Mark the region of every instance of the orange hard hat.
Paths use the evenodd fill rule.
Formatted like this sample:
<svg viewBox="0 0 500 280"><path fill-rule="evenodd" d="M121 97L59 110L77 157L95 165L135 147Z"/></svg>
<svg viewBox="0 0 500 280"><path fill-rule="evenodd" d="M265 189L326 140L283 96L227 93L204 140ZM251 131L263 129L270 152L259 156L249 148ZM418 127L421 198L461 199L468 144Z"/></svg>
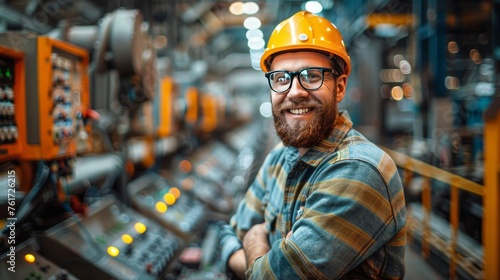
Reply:
<svg viewBox="0 0 500 280"><path fill-rule="evenodd" d="M261 58L260 63L261 69L265 72L269 71L271 61L274 55L284 52L295 51L316 51L326 53L331 56L336 55L343 59L346 64L344 74L349 75L351 68L350 58L348 54L340 32L333 23L323 17L311 13L306 11L300 11L291 17L283 21L275 28L270 37L266 48Z"/></svg>

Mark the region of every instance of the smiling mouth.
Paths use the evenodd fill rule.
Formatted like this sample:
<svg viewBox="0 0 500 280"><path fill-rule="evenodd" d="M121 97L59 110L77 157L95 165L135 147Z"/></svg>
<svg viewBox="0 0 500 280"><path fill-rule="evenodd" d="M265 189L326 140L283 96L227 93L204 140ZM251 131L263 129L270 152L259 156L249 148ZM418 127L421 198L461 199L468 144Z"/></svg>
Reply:
<svg viewBox="0 0 500 280"><path fill-rule="evenodd" d="M296 115L300 115L305 114L313 110L312 108L299 108L297 109L289 109L289 112L292 114Z"/></svg>

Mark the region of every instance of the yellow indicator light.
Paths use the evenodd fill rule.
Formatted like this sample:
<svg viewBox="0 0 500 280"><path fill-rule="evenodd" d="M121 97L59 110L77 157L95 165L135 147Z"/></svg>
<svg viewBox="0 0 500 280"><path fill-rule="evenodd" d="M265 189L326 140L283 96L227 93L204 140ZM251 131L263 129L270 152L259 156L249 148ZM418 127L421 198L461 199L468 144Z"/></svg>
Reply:
<svg viewBox="0 0 500 280"><path fill-rule="evenodd" d="M135 224L134 227L136 231L140 234L143 234L146 230L146 226L143 224L139 222Z"/></svg>
<svg viewBox="0 0 500 280"><path fill-rule="evenodd" d="M25 258L25 260L29 263L34 263L35 261L36 260L34 255L30 254L26 254L24 258Z"/></svg>
<svg viewBox="0 0 500 280"><path fill-rule="evenodd" d="M109 246L107 249L108 254L113 257L115 257L119 255L120 253L119 249L113 246Z"/></svg>
<svg viewBox="0 0 500 280"><path fill-rule="evenodd" d="M156 210L160 213L165 213L167 210L167 205L164 203L160 201L158 202L157 202L155 206Z"/></svg>
<svg viewBox="0 0 500 280"><path fill-rule="evenodd" d="M176 202L176 197L171 193L166 193L163 197L163 199L167 205L171 206L172 205Z"/></svg>
<svg viewBox="0 0 500 280"><path fill-rule="evenodd" d="M126 244L131 244L133 241L133 237L127 234L123 234L122 237L122 241Z"/></svg>
<svg viewBox="0 0 500 280"><path fill-rule="evenodd" d="M179 198L181 194L179 189L175 187L173 187L169 190L169 194L170 193L177 199Z"/></svg>

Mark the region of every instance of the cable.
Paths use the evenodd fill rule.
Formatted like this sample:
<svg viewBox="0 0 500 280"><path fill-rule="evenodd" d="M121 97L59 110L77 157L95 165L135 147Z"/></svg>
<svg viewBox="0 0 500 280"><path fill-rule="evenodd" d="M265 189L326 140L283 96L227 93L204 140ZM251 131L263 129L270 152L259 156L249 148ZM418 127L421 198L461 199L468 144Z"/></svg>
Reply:
<svg viewBox="0 0 500 280"><path fill-rule="evenodd" d="M82 234L82 238L89 244L93 247L96 252L96 256L94 257L101 258L103 253L100 247L97 245L87 229L81 222L77 215L65 201L60 201L58 197L58 191L57 187L58 179L56 173L51 173L51 180L50 182L52 186L52 192L55 200L58 201L61 206L66 212L70 214L70 219L74 219L75 223L78 227Z"/></svg>
<svg viewBox="0 0 500 280"><path fill-rule="evenodd" d="M38 164L37 170L34 182L35 182L33 186L24 198L21 203L18 210L17 210L15 218L17 218L16 222L19 223L29 214L34 207L33 201L38 195L40 191L43 187L50 173L50 169L45 164L42 160ZM9 228L5 227L1 231L1 233L5 233L5 230Z"/></svg>

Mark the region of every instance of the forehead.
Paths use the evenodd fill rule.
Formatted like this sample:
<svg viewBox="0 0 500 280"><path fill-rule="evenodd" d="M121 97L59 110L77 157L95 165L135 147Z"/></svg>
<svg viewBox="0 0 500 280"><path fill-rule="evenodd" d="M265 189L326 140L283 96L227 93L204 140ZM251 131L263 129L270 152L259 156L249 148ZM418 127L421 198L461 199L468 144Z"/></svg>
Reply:
<svg viewBox="0 0 500 280"><path fill-rule="evenodd" d="M272 62L271 66L271 70L281 69L292 70L296 70L301 69L307 67L331 67L331 60L324 54L316 52L306 51L302 51L300 52L291 52L283 53L276 55Z"/></svg>

